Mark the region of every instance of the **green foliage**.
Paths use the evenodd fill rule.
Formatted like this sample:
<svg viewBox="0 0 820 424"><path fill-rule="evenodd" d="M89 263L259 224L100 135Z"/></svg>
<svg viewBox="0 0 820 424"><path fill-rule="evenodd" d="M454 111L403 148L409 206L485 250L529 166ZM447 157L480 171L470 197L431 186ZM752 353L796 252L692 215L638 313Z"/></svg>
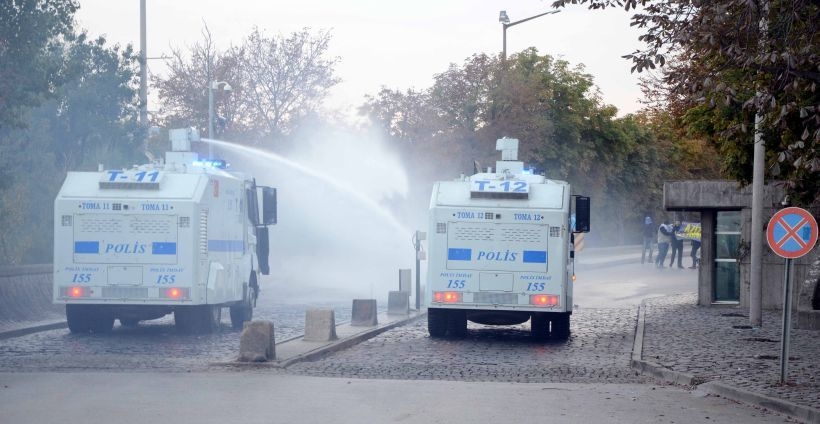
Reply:
<svg viewBox="0 0 820 424"><path fill-rule="evenodd" d="M768 178L784 181L794 203L808 206L820 199L820 93L817 89L820 77L817 66L820 61L820 2L808 0L784 0L750 1L722 0L699 2L684 0L561 0L553 2L554 8L570 4L585 4L592 9L615 7L633 10L632 25L641 28L645 48L627 55L638 72L665 66L663 74L668 90L665 100L670 105L677 104L676 116L681 117L691 132L705 137L715 145L724 156L724 168L727 174L745 183L750 181L756 116L760 117L758 130L766 143Z"/></svg>
<svg viewBox="0 0 820 424"><path fill-rule="evenodd" d="M405 92L383 89L367 101L361 112L382 128L401 150L421 190L427 190L431 181L451 178L459 173L472 174L476 163L493 164L499 157L494 148L496 139L507 136L520 139L519 159L545 173L546 177L570 181L576 193L594 196L594 235L603 243L637 242L644 213L657 214L660 208L663 181L677 177L716 176L713 150L700 140L683 137L674 129L672 118L664 114L616 117L617 111L613 106L603 104L591 76L582 68L529 49L509 58L506 63L485 55L474 55L461 66L453 64L443 73L436 75L434 85L426 90Z"/></svg>
<svg viewBox="0 0 820 424"><path fill-rule="evenodd" d="M45 99L54 95L54 89L64 78L60 54L61 40L72 35L73 21L72 17L78 6L77 2L72 0L5 0L0 3L0 94L0 128L25 126L27 109L37 105Z"/></svg>
<svg viewBox="0 0 820 424"><path fill-rule="evenodd" d="M144 133L137 125L135 66L136 60L130 48L123 49L106 47L104 39L88 40L85 34L67 33L48 40L49 50L41 52L40 63L59 63L59 70L38 75L44 80L28 86L29 91L21 96L38 100L27 107L15 109L15 125L0 126L0 167L3 171L0 186L0 226L5 229L0 235L0 264L47 263L51 261L53 228L53 200L67 171L96 169L99 162L111 167L130 167L139 157ZM21 62L19 72L32 64ZM15 43L26 43L26 39L17 39ZM49 87L44 94L40 87Z"/></svg>

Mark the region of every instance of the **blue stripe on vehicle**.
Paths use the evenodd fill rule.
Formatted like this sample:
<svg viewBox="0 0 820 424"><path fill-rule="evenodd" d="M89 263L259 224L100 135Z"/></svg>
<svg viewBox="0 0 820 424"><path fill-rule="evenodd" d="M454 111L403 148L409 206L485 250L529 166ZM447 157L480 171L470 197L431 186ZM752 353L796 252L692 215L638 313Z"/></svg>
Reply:
<svg viewBox="0 0 820 424"><path fill-rule="evenodd" d="M97 241L74 241L74 253L81 254L99 254L99 249L100 243Z"/></svg>
<svg viewBox="0 0 820 424"><path fill-rule="evenodd" d="M547 263L547 251L528 251L524 250L523 253L523 263Z"/></svg>
<svg viewBox="0 0 820 424"><path fill-rule="evenodd" d="M241 240L208 240L208 250L214 252L240 252L244 250L244 242Z"/></svg>
<svg viewBox="0 0 820 424"><path fill-rule="evenodd" d="M448 260L452 260L469 261L471 260L471 249L465 248L448 248Z"/></svg>
<svg viewBox="0 0 820 424"><path fill-rule="evenodd" d="M152 254L157 255L175 255L177 252L177 244L174 242L152 242Z"/></svg>

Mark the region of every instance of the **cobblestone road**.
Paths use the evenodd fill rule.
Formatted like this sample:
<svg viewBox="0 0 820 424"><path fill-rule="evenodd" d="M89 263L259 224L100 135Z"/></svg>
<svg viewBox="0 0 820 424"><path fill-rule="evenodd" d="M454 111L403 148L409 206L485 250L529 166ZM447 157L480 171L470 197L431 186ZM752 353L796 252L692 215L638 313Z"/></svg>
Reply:
<svg viewBox="0 0 820 424"><path fill-rule="evenodd" d="M143 322L136 328L121 327L118 323L110 334L72 334L66 329L51 330L0 341L0 371L69 371L76 370L143 371L160 370L174 372L199 371L212 368L212 363L232 361L238 354L240 331L232 330L225 309L220 333L205 335L190 335L177 333L170 315L162 319ZM275 321L277 343L304 333L305 305L278 305L261 305L255 311L255 318ZM350 307L335 305L322 305L334 309L337 322L350 319Z"/></svg>
<svg viewBox="0 0 820 424"><path fill-rule="evenodd" d="M427 334L425 318L395 329L353 347L316 361L292 365L286 372L305 375L362 378L397 379L426 379L472 381L608 383L639 383L651 381L628 367L637 315L634 308L619 309L579 309L573 315L572 334L568 341L535 342L531 339L528 324L510 327L493 327L470 324L468 337L461 340L431 339ZM66 329L47 331L0 341L0 371L66 371L79 370L184 372L209 370L218 367L215 363L234 360L237 353L239 333L230 329L226 320L220 333L209 335L185 335L176 333L170 317L131 328L116 327L111 334L72 335ZM256 316L289 325L277 324L277 340L281 341L301 332L305 307L282 307L278 309L263 309ZM350 309L336 312L340 322Z"/></svg>
<svg viewBox="0 0 820 424"><path fill-rule="evenodd" d="M395 329L343 351L315 362L298 363L288 368L289 372L309 375L363 378L398 379L423 379L473 381L608 383L634 383L650 381L629 368L634 329L636 324L636 310L631 309L583 309L573 312L572 336L566 341L535 342L530 337L528 324L512 327L493 327L470 324L468 337L461 340L431 339L428 335L424 318L409 325Z"/></svg>

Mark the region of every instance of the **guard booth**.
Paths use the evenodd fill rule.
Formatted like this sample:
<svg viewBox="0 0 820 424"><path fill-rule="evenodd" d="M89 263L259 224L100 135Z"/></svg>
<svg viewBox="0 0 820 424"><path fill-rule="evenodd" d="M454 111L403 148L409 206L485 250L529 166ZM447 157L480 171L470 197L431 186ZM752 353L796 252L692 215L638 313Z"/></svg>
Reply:
<svg viewBox="0 0 820 424"><path fill-rule="evenodd" d="M701 221L701 259L698 278L698 303L703 306L734 306L748 311L751 273L751 220L752 190L751 186L742 187L735 181L672 181L664 183L663 209L672 212L699 212ZM794 304L798 305L797 327L820 329L820 290L816 275L809 278L809 266L818 256L819 248L815 248L811 253L793 262ZM763 245L762 308L767 309L783 309L784 260L769 249L764 232L761 238ZM765 225L778 209L783 207L784 191L776 185L766 185L764 189L764 204L763 221ZM819 210L811 210L816 217Z"/></svg>

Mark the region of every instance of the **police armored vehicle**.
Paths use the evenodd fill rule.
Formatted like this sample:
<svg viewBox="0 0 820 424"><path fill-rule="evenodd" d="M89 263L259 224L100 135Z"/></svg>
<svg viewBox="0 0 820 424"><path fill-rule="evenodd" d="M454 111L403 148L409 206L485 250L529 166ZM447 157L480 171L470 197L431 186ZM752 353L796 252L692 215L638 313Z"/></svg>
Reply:
<svg viewBox="0 0 820 424"><path fill-rule="evenodd" d="M116 319L125 327L173 313L176 327L187 332L210 332L219 326L223 307L229 308L232 327L239 328L251 318L259 291L258 273L268 274L268 225L276 223L276 192L274 188L257 186L254 179L224 170L224 161L200 161L189 145L200 138L194 129L170 131L172 149L161 161L126 169L91 172L69 172L55 200L53 302L65 305L70 332L105 332L111 330Z"/></svg>
<svg viewBox="0 0 820 424"><path fill-rule="evenodd" d="M540 338L549 336L560 339L569 337L573 300L573 232L589 232L589 197L571 196L570 184L526 172L522 162L517 161L518 139L498 139L496 148L502 152L502 160L497 162L495 172L479 173L453 181L434 183L430 205L428 241L428 273L426 295L428 311L428 332L433 337L466 335L468 321L490 325L512 325L531 321L531 335Z"/></svg>

